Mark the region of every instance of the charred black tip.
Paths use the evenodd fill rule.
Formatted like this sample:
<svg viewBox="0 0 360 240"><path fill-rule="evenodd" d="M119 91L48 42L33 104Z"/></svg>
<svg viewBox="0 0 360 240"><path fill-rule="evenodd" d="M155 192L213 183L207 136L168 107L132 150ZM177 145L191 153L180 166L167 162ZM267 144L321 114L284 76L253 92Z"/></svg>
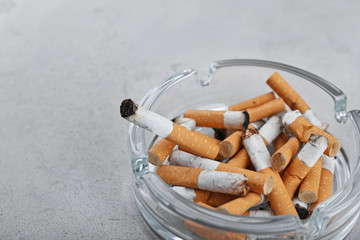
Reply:
<svg viewBox="0 0 360 240"><path fill-rule="evenodd" d="M135 114L136 111L138 107L137 106L131 99L127 99L123 100L120 106L120 113L123 118L126 118L134 114Z"/></svg>
<svg viewBox="0 0 360 240"><path fill-rule="evenodd" d="M226 137L226 129L223 129L213 128L214 132L214 138L219 139L217 140L223 141Z"/></svg>
<svg viewBox="0 0 360 240"><path fill-rule="evenodd" d="M298 214L301 220L302 219L306 219L308 217L309 213L310 212L306 209L297 205L295 207Z"/></svg>
<svg viewBox="0 0 360 240"><path fill-rule="evenodd" d="M245 131L247 129L250 122L250 120L249 115L247 111L245 111L243 112L245 116L245 120L243 124L243 127Z"/></svg>

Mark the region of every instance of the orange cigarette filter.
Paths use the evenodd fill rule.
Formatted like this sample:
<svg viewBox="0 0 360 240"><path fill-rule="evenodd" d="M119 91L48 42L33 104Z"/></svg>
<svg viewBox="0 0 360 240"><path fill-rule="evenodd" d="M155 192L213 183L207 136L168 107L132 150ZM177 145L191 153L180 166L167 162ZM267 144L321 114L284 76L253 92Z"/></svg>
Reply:
<svg viewBox="0 0 360 240"><path fill-rule="evenodd" d="M186 110L183 117L195 119L197 126L200 126L214 128L225 128L224 123L224 113L227 111L222 111L202 110Z"/></svg>
<svg viewBox="0 0 360 240"><path fill-rule="evenodd" d="M318 197L317 201L311 204L310 211L312 212L317 205L321 202L327 199L331 196L333 183L333 173L327 169L323 168L322 167L321 173L320 184L319 188Z"/></svg>
<svg viewBox="0 0 360 240"><path fill-rule="evenodd" d="M228 232L223 231L208 227L194 222L187 219L184 222L184 226L191 231L197 235L200 236L205 239L210 240L245 240L247 239L245 234Z"/></svg>
<svg viewBox="0 0 360 240"><path fill-rule="evenodd" d="M288 126L289 130L303 143L307 143L312 133L319 135L325 136L328 140L328 146L324 153L326 155L330 157L334 157L339 151L341 147L341 142L337 139L331 135L317 127L308 122L303 116L299 116Z"/></svg>
<svg viewBox="0 0 360 240"><path fill-rule="evenodd" d="M241 138L242 136L242 131L235 131L235 132L221 142L220 141L219 147L219 151L221 155L225 158L231 157L236 153L239 151L242 146Z"/></svg>
<svg viewBox="0 0 360 240"><path fill-rule="evenodd" d="M292 110L296 110L297 109L302 113L303 113L310 109L310 108L303 99L276 71L267 81L267 84L282 98L283 98L286 103Z"/></svg>
<svg viewBox="0 0 360 240"><path fill-rule="evenodd" d="M274 152L275 152L281 148L289 139L290 138L288 134L289 133L283 132L276 138L275 138L273 142L272 141Z"/></svg>
<svg viewBox="0 0 360 240"><path fill-rule="evenodd" d="M273 92L269 92L265 94L259 96L245 101L228 107L229 111L243 111L249 108L251 108L259 106L268 102L275 99L275 96Z"/></svg>
<svg viewBox="0 0 360 240"><path fill-rule="evenodd" d="M257 193L261 193L265 195L268 195L272 190L274 186L274 182L273 178L264 174L246 169L238 168L233 167L223 163L219 163L218 168L217 166L216 171L223 171L243 174L248 178L247 183L249 187L250 191L256 192Z"/></svg>
<svg viewBox="0 0 360 240"><path fill-rule="evenodd" d="M271 160L271 164L273 169L278 172L284 170L292 158L295 156L299 149L300 145L300 143L296 137L292 137L278 150L272 155Z"/></svg>
<svg viewBox="0 0 360 240"><path fill-rule="evenodd" d="M160 166L159 166L156 172L157 172L158 176L162 179L168 184L193 188L198 188L198 183L197 185L199 175L203 171L202 169L194 168L181 167L175 166L162 165Z"/></svg>
<svg viewBox="0 0 360 240"><path fill-rule="evenodd" d="M249 211L247 211L243 213L242 216L249 216Z"/></svg>
<svg viewBox="0 0 360 240"><path fill-rule="evenodd" d="M317 162L315 164L310 170L302 182L299 189L298 197L302 202L309 203L313 203L317 201L319 189L321 174L323 158L319 158Z"/></svg>
<svg viewBox="0 0 360 240"><path fill-rule="evenodd" d="M239 152L232 157L227 163L229 165L233 167L240 168L246 168L250 165L251 161L249 156L245 148L242 148Z"/></svg>
<svg viewBox="0 0 360 240"><path fill-rule="evenodd" d="M210 209L215 210L215 208L203 202L198 202L196 203L202 206Z"/></svg>
<svg viewBox="0 0 360 240"><path fill-rule="evenodd" d="M285 172L282 178L287 191L290 197L292 198L300 184L305 177L307 175L311 168L308 166L302 161L297 157L296 157L288 167Z"/></svg>
<svg viewBox="0 0 360 240"><path fill-rule="evenodd" d="M217 208L218 211L226 212L232 214L236 215L240 215L244 214L247 210L256 205L262 200L261 194L249 192L245 197L240 197L236 199L222 205Z"/></svg>
<svg viewBox="0 0 360 240"><path fill-rule="evenodd" d="M287 215L291 214L297 216L298 216L298 214L288 193L286 189L282 180L277 172L275 172L270 168L266 168L260 171L260 172L264 174L266 174L270 176L274 179L274 187L271 193L267 196L269 199L271 206L273 209L276 215Z"/></svg>
<svg viewBox="0 0 360 240"><path fill-rule="evenodd" d="M165 139L161 139L151 147L148 152L148 159L150 163L157 166L161 165L170 154L173 149L173 148L177 145Z"/></svg>
<svg viewBox="0 0 360 240"><path fill-rule="evenodd" d="M178 144L180 148L184 149L188 152L199 156L211 159L215 159L218 155L219 151L219 145L212 140L210 142L209 137L203 137L207 136L194 131L193 132L179 125L175 124L171 133L167 138L170 141Z"/></svg>
<svg viewBox="0 0 360 240"><path fill-rule="evenodd" d="M264 118L285 111L286 109L284 100L282 98L278 98L257 107L251 108L250 108L246 110L249 115L249 121L252 122L263 119Z"/></svg>
<svg viewBox="0 0 360 240"><path fill-rule="evenodd" d="M186 187L225 193L236 195L242 195L247 193L248 186L247 186L246 182L248 179L242 174L200 169L198 168L187 167L168 165L162 165L157 168L157 174L162 180L168 184Z"/></svg>
<svg viewBox="0 0 360 240"><path fill-rule="evenodd" d="M215 207L217 207L226 203L232 200L237 198L238 196L233 195L229 194L213 192L210 192L210 195L206 202L209 205Z"/></svg>
<svg viewBox="0 0 360 240"><path fill-rule="evenodd" d="M273 100L266 103L257 107L250 108L243 112L241 111L223 111L201 110L188 110L184 113L184 117L195 119L197 126L209 127L214 128L233 128L242 129L247 126L249 120L253 122L278 113L285 111L285 102L280 98Z"/></svg>
<svg viewBox="0 0 360 240"><path fill-rule="evenodd" d="M209 197L211 193L210 191L203 190L199 189L195 189L195 195L194 202L202 202L206 203L209 198Z"/></svg>

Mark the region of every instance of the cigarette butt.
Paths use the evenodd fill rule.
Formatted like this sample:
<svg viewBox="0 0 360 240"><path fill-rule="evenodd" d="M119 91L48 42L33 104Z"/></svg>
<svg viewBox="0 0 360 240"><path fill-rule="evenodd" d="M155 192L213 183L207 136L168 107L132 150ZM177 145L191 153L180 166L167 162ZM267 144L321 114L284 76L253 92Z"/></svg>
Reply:
<svg viewBox="0 0 360 240"><path fill-rule="evenodd" d="M298 141L296 137L292 137L278 150L272 155L271 160L271 164L273 169L278 172L284 170L290 161L296 154L298 151L300 146L300 142Z"/></svg>
<svg viewBox="0 0 360 240"><path fill-rule="evenodd" d="M339 151L341 147L341 142L337 139L331 135L317 127L308 122L298 111L293 111L285 114L283 118L283 122L284 126L288 128L301 142L306 143L308 142L309 138L312 133L319 135L325 136L329 141L328 146L324 153L330 157L334 157Z"/></svg>
<svg viewBox="0 0 360 240"><path fill-rule="evenodd" d="M310 167L308 166L303 162L297 158L295 158L284 173L282 177L285 186L288 193L291 198L293 197L298 187L302 181L309 171Z"/></svg>
<svg viewBox="0 0 360 240"><path fill-rule="evenodd" d="M250 190L256 192L261 193L266 195L270 193L273 187L273 179L263 174L245 169L237 168L228 165L223 163L208 159L199 157L189 153L184 152L179 150L174 150L170 156L169 160L172 165L176 165L180 166L197 168L211 170L228 172L235 173L239 173L244 175L248 178L247 183Z"/></svg>
<svg viewBox="0 0 360 240"><path fill-rule="evenodd" d="M222 205L217 208L216 210L236 215L240 215L244 214L247 210L261 202L262 198L260 194L250 192L244 197L240 197L236 199Z"/></svg>
<svg viewBox="0 0 360 240"><path fill-rule="evenodd" d="M250 190L254 192L259 193L266 195L270 194L274 186L274 182L273 178L263 174L246 169L236 168L223 163L220 163L216 169L218 171L223 171L243 174L248 178L247 185L248 185Z"/></svg>
<svg viewBox="0 0 360 240"><path fill-rule="evenodd" d="M328 124L321 121L310 108L300 95L276 72L267 80L267 84L282 98L283 98L287 105L293 110L299 110L303 114L306 119L314 125L324 130L328 127Z"/></svg>
<svg viewBox="0 0 360 240"><path fill-rule="evenodd" d="M270 154L266 147L266 144L265 144L263 139L262 138L258 133L256 129L247 129L244 135L243 144L247 151L251 161L256 171L259 171L266 168L271 167L270 158Z"/></svg>
<svg viewBox="0 0 360 240"><path fill-rule="evenodd" d="M198 202L196 203L202 206L210 209L215 210L215 208L203 202Z"/></svg>
<svg viewBox="0 0 360 240"><path fill-rule="evenodd" d="M209 137L204 137L204 134L200 134L194 131L192 132L187 129L176 124L174 124L173 130L167 138L170 141L179 145L179 147L193 154L211 159L215 159L218 155L219 151L219 146L213 142L209 141Z"/></svg>
<svg viewBox="0 0 360 240"><path fill-rule="evenodd" d="M263 141L265 145L266 146L272 142L281 132L281 120L279 116L273 116L260 128L259 132L262 137ZM239 152L234 155L228 162L227 164L234 167L243 168L247 168L251 163L251 161L248 153L246 149L247 148L242 148ZM256 129L250 124L248 128L249 129ZM245 134L243 131L243 135Z"/></svg>
<svg viewBox="0 0 360 240"><path fill-rule="evenodd" d="M250 108L246 110L249 115L249 121L252 122L256 121L275 114L282 112L286 110L284 101L281 97L276 99L268 102L264 104L257 107L251 108Z"/></svg>
<svg viewBox="0 0 360 240"><path fill-rule="evenodd" d="M226 203L232 200L237 198L239 196L234 195L221 193L215 192L211 192L209 197L206 202L208 204L214 207L217 207Z"/></svg>
<svg viewBox="0 0 360 240"><path fill-rule="evenodd" d="M219 146L219 151L221 155L225 158L231 157L239 151L242 146L242 140L241 140L243 133L243 131L235 131L235 132L221 142ZM247 127L249 128L253 128L260 129L265 123L265 122L261 120L257 120Z"/></svg>
<svg viewBox="0 0 360 240"><path fill-rule="evenodd" d="M294 206L290 197L289 196L282 180L277 172L274 172L270 167L260 171L260 173L266 174L274 179L274 187L271 193L267 196L269 199L271 206L273 209L276 215L287 215L291 214L297 216L298 216L297 212Z"/></svg>
<svg viewBox="0 0 360 240"><path fill-rule="evenodd" d="M219 151L221 155L225 158L231 157L236 153L239 151L242 146L241 140L242 132L243 131L237 131L235 132L225 139L219 144Z"/></svg>
<svg viewBox="0 0 360 240"><path fill-rule="evenodd" d="M281 98L283 98L287 105L293 110L297 109L302 113L303 113L310 108L302 98L276 71L266 82Z"/></svg>
<svg viewBox="0 0 360 240"><path fill-rule="evenodd" d="M176 145L176 144L173 143L167 140L162 138L156 143L148 150L148 159L150 163L157 166L161 165L169 155Z"/></svg>
<svg viewBox="0 0 360 240"><path fill-rule="evenodd" d="M247 127L249 120L247 113L242 111L224 111L202 110L186 110L183 117L195 119L197 126L223 129L224 128L243 129Z"/></svg>
<svg viewBox="0 0 360 240"><path fill-rule="evenodd" d="M185 148L192 153L207 158L214 159L218 156L219 150L219 146L198 134L194 133L191 131L151 111L145 109L141 107L136 104L130 99L125 99L122 103L120 107L120 112L122 117L131 122L149 131L178 145Z"/></svg>
<svg viewBox="0 0 360 240"><path fill-rule="evenodd" d="M258 132L259 132L264 141L266 146L271 143L272 143L274 139L275 139L281 134L282 130L282 124L281 117L277 115L273 115L275 116L270 117L270 119L262 126Z"/></svg>
<svg viewBox="0 0 360 240"><path fill-rule="evenodd" d="M302 182L299 189L298 198L303 202L308 203L312 203L317 201L321 174L322 164L323 158L321 157L310 170Z"/></svg>
<svg viewBox="0 0 360 240"><path fill-rule="evenodd" d="M270 159L270 155L266 147L264 142L260 136L253 129L248 129L245 133L245 137L243 141L243 145L247 150L249 154L251 161L258 172L271 176L274 180L274 188L268 196L271 205L277 215L283 215L292 214L298 216L295 208L278 173L273 171L271 167Z"/></svg>
<svg viewBox="0 0 360 240"><path fill-rule="evenodd" d="M275 99L275 96L273 92L269 92L265 94L259 96L245 101L228 107L229 111L243 111L249 108L251 108L259 106L272 100Z"/></svg>
<svg viewBox="0 0 360 240"><path fill-rule="evenodd" d="M335 162L334 158L330 158L325 155L323 155L323 163L321 171L320 183L319 188L318 197L317 201L311 204L310 211L312 212L317 205L321 202L327 199L331 196L333 183L333 177L335 166Z"/></svg>
<svg viewBox="0 0 360 240"><path fill-rule="evenodd" d="M196 223L187 219L184 222L184 226L189 230L195 234L207 240L245 240L247 239L245 234L228 232L219 230Z"/></svg>
<svg viewBox="0 0 360 240"><path fill-rule="evenodd" d="M246 183L247 179L243 174L215 171L198 169L199 168L192 168L176 166L160 165L156 171L160 178L168 184L193 188L205 190L225 193L237 195L241 195L245 192L247 187Z"/></svg>
<svg viewBox="0 0 360 240"><path fill-rule="evenodd" d="M290 164L286 170L283 176L283 181L286 188L290 197L292 198L298 187L309 171L315 164L322 155L327 146L328 141L327 138L321 135L312 134L309 140L301 150L294 160Z"/></svg>
<svg viewBox="0 0 360 240"><path fill-rule="evenodd" d="M274 152L275 152L281 148L289 139L290 138L288 134L289 133L283 132L276 138L275 138L272 144L273 144Z"/></svg>

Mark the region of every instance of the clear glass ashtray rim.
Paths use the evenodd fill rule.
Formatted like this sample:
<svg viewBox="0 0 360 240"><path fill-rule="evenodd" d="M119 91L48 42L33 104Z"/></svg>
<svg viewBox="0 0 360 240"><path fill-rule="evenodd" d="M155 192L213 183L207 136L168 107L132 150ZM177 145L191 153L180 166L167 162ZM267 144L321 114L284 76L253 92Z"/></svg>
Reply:
<svg viewBox="0 0 360 240"><path fill-rule="evenodd" d="M203 78L197 78L200 84L205 86L209 84L217 69L232 66L249 66L266 67L286 71L311 81L327 92L334 99L335 105L335 117L338 122L345 122L349 117L355 125L357 119L353 119L353 114L346 112L346 95L338 88L329 82L313 74L298 68L283 64L269 61L246 59L231 59L214 62L210 66L210 70L207 76ZM308 233L310 228L313 230L309 231L314 235L322 235L324 229L331 219L328 212L332 212L333 215L345 211L344 206L338 206L342 203L336 203L333 195L332 197L317 207L313 214L314 216L309 219L305 224L293 216L278 216L267 218L255 218L250 222L255 221L257 229L264 228L263 232L272 233L278 233L273 228L274 224L292 223L283 229L286 232L302 232L305 228ZM192 69L188 69L163 81L156 86L145 95L139 105L151 110L151 106L162 93L164 91L185 78L195 75L196 71ZM232 216L222 213L215 213L207 209L203 210L202 207L192 203L187 203L184 208L189 207L200 215L205 214L208 218L200 223L210 227L216 227L237 232L233 227L227 227L223 224L214 224L214 217L224 219L240 220L239 224L244 226L244 220L250 217ZM145 152L141 152L134 153L134 144L138 144L134 140L134 134L138 134L138 136L143 136L144 131L136 126L130 124L128 141L131 160L133 161L141 158L147 161ZM137 172L132 163L136 185L133 191L138 191L139 185L147 184L152 181L159 181L158 176L148 178L146 177L147 170L143 168L144 172ZM160 189L151 189L157 192L165 191L168 195L164 203L162 197L155 199L167 206L168 200L181 202L186 199L178 199L177 194L164 184L157 183ZM178 207L173 208L171 204L166 207L186 219L186 214ZM357 195L348 200L349 206L357 201L360 202L360 196ZM352 175L348 180L348 185L354 185L354 178ZM146 149L145 143L142 138L142 150ZM360 135L360 130L356 127L358 139ZM357 167L353 175L360 171L357 163ZM269 228L269 221L273 223ZM347 189L347 191L352 191L355 189ZM356 204L357 210L360 205ZM341 195L341 190L337 195ZM345 118L344 111L347 113ZM141 197L140 195L135 197Z"/></svg>

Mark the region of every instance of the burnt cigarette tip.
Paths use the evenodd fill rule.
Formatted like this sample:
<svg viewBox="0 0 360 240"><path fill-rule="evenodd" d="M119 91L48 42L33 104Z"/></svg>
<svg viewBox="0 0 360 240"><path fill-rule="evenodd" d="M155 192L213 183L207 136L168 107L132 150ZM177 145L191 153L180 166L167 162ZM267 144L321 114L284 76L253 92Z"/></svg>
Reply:
<svg viewBox="0 0 360 240"><path fill-rule="evenodd" d="M120 106L120 113L123 118L126 118L134 114L135 114L136 111L138 107L137 106L131 99L127 99L123 100Z"/></svg>
<svg viewBox="0 0 360 240"><path fill-rule="evenodd" d="M245 116L245 120L243 124L243 127L245 131L247 129L250 122L250 120L249 115L247 111L245 111L243 112Z"/></svg>
<svg viewBox="0 0 360 240"><path fill-rule="evenodd" d="M307 218L309 214L309 211L306 209L297 205L296 204L295 208L300 218L301 220L302 218L302 220Z"/></svg>
<svg viewBox="0 0 360 240"><path fill-rule="evenodd" d="M244 130L241 137L241 141L242 141L247 138L255 134L258 134L258 130L255 128L248 128Z"/></svg>

